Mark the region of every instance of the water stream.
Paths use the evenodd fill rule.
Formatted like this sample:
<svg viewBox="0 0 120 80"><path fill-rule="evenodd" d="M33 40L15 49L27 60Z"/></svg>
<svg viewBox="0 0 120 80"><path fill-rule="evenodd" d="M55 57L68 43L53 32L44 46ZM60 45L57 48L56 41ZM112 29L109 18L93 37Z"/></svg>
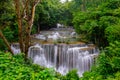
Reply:
<svg viewBox="0 0 120 80"><path fill-rule="evenodd" d="M35 45L30 47L29 50L29 57L33 59L33 62L42 66L50 68L52 67L53 68L58 72L64 75L69 72L69 71L73 69L77 69L78 71L79 76L83 76L81 75L86 71L90 70L91 67L94 62L94 56L97 55L98 55L98 48L97 50L94 46L94 48L90 48L90 50L87 45L83 44L73 44L69 45L65 44L60 44L56 45L52 44L40 44L42 45L37 44Z"/></svg>
<svg viewBox="0 0 120 80"><path fill-rule="evenodd" d="M21 52L20 47L18 43L14 43L12 44L11 45L11 49L12 49L14 54L19 54Z"/></svg>
<svg viewBox="0 0 120 80"><path fill-rule="evenodd" d="M74 43L70 44L62 43L58 43L56 44L52 42L51 44L48 43L44 44L41 42L29 47L28 56L28 57L32 59L35 64L38 64L45 67L51 68L51 67L55 69L55 70L63 75L67 74L70 70L75 69L77 69L79 76L81 77L84 72L90 70L92 65L93 65L95 61L95 57L98 55L99 51L95 46L91 46L87 44L83 43ZM43 31L43 32L39 34L35 34L34 37L35 38L41 40L45 40L43 41L51 42L48 40L52 39L52 41L56 41L60 39L66 41L66 39L73 40L72 38L75 38L76 34L74 31L75 30L68 29L67 31L62 27L59 31L59 29L54 29L50 31ZM20 52L19 44L12 44L11 47L14 53L15 54L21 53ZM64 31L61 31L62 30Z"/></svg>

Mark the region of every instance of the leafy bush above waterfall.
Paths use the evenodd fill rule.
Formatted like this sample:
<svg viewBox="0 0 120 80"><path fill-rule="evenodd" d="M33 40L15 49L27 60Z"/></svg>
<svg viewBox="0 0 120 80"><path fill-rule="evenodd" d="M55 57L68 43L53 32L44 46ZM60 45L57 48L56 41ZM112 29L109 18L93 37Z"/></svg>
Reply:
<svg viewBox="0 0 120 80"><path fill-rule="evenodd" d="M82 34L87 37L85 38L90 41L91 41L96 44L103 47L108 46L109 42L114 42L112 41L118 40L119 42L120 38L120 27L119 29L120 23L120 1L118 0L103 0L101 1L105 1L107 2L103 2L100 6L99 4L98 7L96 7L92 8L87 11L78 11L73 14L74 18L73 17L73 22L75 29L77 33Z"/></svg>

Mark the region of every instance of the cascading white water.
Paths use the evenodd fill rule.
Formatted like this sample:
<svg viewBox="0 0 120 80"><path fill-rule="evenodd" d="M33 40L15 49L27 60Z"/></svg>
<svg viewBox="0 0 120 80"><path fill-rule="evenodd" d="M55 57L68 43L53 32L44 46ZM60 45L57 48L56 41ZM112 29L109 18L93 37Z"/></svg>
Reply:
<svg viewBox="0 0 120 80"><path fill-rule="evenodd" d="M59 36L61 35L57 32L53 32L52 35L48 35L48 38L51 39L56 40L60 38L62 38L62 36Z"/></svg>
<svg viewBox="0 0 120 80"><path fill-rule="evenodd" d="M73 69L77 69L78 71L79 76L81 77L84 72L90 70L91 67L94 62L95 59L94 59L98 54L96 53L99 53L97 49L95 48L93 44L86 45L85 43L76 43L77 42L75 38L77 37L77 35L74 31L74 29L68 28L54 28L53 30L47 31L43 31L39 33L41 34L37 34L33 36L35 39L36 37L39 42L43 40L49 42L47 43L54 41L64 40L60 42L63 42L68 39L70 40L70 44L63 44L65 43L59 44L41 44L42 45L37 44L33 46L30 47L28 53L28 57L32 59L35 64L38 64L42 66L50 68L51 67L53 67L55 70L63 75L64 75L69 72L69 71ZM14 53L15 54L21 53L20 52L19 44L12 44L11 47ZM74 43L75 40L75 43L77 44L72 44L72 42Z"/></svg>
<svg viewBox="0 0 120 80"><path fill-rule="evenodd" d="M46 37L43 35L39 34L35 36L35 38L43 40L46 40Z"/></svg>
<svg viewBox="0 0 120 80"><path fill-rule="evenodd" d="M43 48L42 49L40 45L39 47L39 44L34 45L36 46L32 46L29 48L28 57L30 57L33 61L33 62L42 66L46 66L47 62L45 56L45 54Z"/></svg>
<svg viewBox="0 0 120 80"><path fill-rule="evenodd" d="M58 47L56 46L54 46L54 66L56 71L57 63L57 57L56 57L58 53L57 54Z"/></svg>
<svg viewBox="0 0 120 80"><path fill-rule="evenodd" d="M21 52L20 47L18 43L13 43L12 45L11 43L11 48L14 54L22 53Z"/></svg>
<svg viewBox="0 0 120 80"><path fill-rule="evenodd" d="M71 38L72 40L72 38L77 36L76 32L75 32L72 30L67 29L69 30L67 31L65 31L67 28L63 28L64 31L59 30L60 31L53 31L55 30L49 31L42 31L38 34L35 34L34 37L35 38L39 40L47 40L45 41L49 40L47 41L52 40L54 41L59 39L63 39L67 38L65 39L69 38L70 39ZM60 29L61 29L61 28L60 27Z"/></svg>
<svg viewBox="0 0 120 80"><path fill-rule="evenodd" d="M69 72L69 71L73 69L77 69L78 71L79 76L83 76L81 75L86 71L90 70L91 67L94 61L94 55L97 55L96 50L95 52L94 48L89 50L86 49L86 50L83 48L89 48L86 45L74 44L69 45L65 44L60 44L56 45L52 44L44 44L40 46L40 45L31 46L29 49L29 54L28 56L32 58L35 64L36 63L42 66L44 66L50 68L48 67L53 67L56 71L64 75ZM82 50L83 49L85 50Z"/></svg>

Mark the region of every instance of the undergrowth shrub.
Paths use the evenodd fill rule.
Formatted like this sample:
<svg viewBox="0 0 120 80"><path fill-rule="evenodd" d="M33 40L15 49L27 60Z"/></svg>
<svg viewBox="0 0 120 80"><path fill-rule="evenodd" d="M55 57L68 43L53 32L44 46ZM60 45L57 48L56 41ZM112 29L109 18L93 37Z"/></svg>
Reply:
<svg viewBox="0 0 120 80"><path fill-rule="evenodd" d="M114 43L110 43L108 47L107 47L102 51L101 52L98 58L98 60L96 66L91 71L87 72L85 72L83 76L80 80L119 80L120 78L120 61L119 63L120 59L120 42L116 41L112 42Z"/></svg>
<svg viewBox="0 0 120 80"><path fill-rule="evenodd" d="M33 64L30 62L26 64L25 60L24 62L23 54L16 55L12 56L10 53L6 53L0 52L0 80L59 80L56 76L56 74L54 70L52 69L44 68L38 65L34 64Z"/></svg>
<svg viewBox="0 0 120 80"><path fill-rule="evenodd" d="M45 68L40 66L36 64L33 64L32 61L28 60L28 62L25 62L24 59L24 54L20 53L22 54L14 55L13 56L9 53L6 53L0 52L0 80L79 80L79 78L77 74L77 71L75 70L70 71L66 76L63 76L59 73L55 72L53 68Z"/></svg>

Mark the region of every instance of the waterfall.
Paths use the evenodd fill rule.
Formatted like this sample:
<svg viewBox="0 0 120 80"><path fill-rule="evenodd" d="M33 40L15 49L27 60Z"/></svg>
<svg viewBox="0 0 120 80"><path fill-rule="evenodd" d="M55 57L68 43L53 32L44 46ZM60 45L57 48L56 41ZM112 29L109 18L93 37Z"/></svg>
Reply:
<svg viewBox="0 0 120 80"><path fill-rule="evenodd" d="M43 47L42 49L41 46L38 44L34 45L36 46L31 46L29 49L28 53L28 57L32 59L34 63L38 64L42 66L46 66L47 64L46 58L45 55Z"/></svg>
<svg viewBox="0 0 120 80"><path fill-rule="evenodd" d="M69 71L73 69L77 69L78 71L79 76L81 77L82 75L85 71L89 71L91 67L94 62L94 56L97 55L98 55L98 49L94 48L96 47L88 48L90 47L84 44L69 44L71 45L65 44L56 44L58 45L50 44L44 44L38 45L38 44L34 46L32 46L29 48L29 52L28 57L30 57L33 61L33 62L42 66L50 68L51 67L52 67L58 72L64 75L69 72Z"/></svg>
<svg viewBox="0 0 120 80"><path fill-rule="evenodd" d="M21 53L21 52L20 48L19 43L13 43L12 45L11 43L11 48L14 54L18 54Z"/></svg>
<svg viewBox="0 0 120 80"><path fill-rule="evenodd" d="M33 42L43 43L45 41L47 42L44 44L37 44L29 47L28 56L28 57L32 59L35 64L38 64L45 67L50 68L52 67L53 68L58 72L62 74L62 75L66 75L69 71L73 69L77 69L79 76L81 77L84 72L90 70L92 65L93 65L95 61L95 57L98 55L99 51L92 43L87 44L80 42L79 42L76 40L77 36L76 32L74 32L74 29L70 28L54 28L49 31L41 31L40 34L33 35L33 37L31 37L33 41L31 41L33 45L34 44ZM14 54L17 54L21 52L20 49L19 44L18 44L14 43L16 44L11 44L11 49L13 50ZM55 42L61 42L58 44L53 44L55 40ZM65 44L68 39L69 41L67 42L71 42L69 44ZM50 43L52 44L47 44Z"/></svg>

